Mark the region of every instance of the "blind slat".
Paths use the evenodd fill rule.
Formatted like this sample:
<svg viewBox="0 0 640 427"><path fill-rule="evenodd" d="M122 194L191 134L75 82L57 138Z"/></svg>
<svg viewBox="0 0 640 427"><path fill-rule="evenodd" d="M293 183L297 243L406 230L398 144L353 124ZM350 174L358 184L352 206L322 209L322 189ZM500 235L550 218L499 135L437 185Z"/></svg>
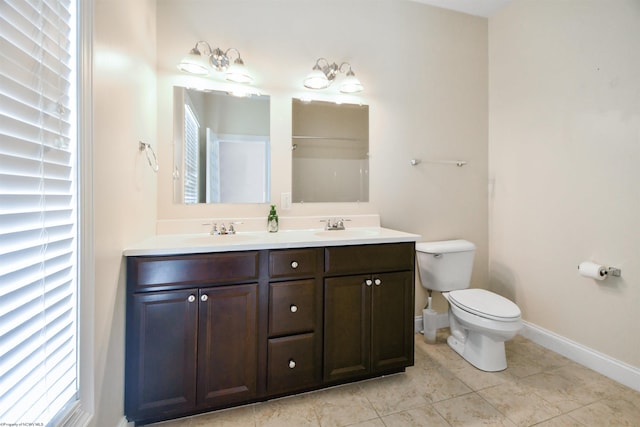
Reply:
<svg viewBox="0 0 640 427"><path fill-rule="evenodd" d="M76 130L77 122L76 99L76 0L2 0L0 20L0 200L0 338L0 420L8 425L23 423L49 423L77 394L77 233Z"/></svg>

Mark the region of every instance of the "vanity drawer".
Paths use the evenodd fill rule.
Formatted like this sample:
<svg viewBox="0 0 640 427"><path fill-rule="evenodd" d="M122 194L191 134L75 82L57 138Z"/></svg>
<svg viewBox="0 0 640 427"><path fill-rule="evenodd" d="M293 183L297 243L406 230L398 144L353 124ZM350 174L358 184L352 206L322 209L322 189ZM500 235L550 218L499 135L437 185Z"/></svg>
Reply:
<svg viewBox="0 0 640 427"><path fill-rule="evenodd" d="M199 284L207 285L253 281L258 280L259 256L259 251L247 251L243 252L231 252L208 254L171 256L128 257L128 277L129 283L135 284L134 292L151 291L164 287L189 287Z"/></svg>
<svg viewBox="0 0 640 427"><path fill-rule="evenodd" d="M273 336L312 331L315 329L316 307L315 301L316 289L315 279L297 281L273 283L269 284L269 336Z"/></svg>
<svg viewBox="0 0 640 427"><path fill-rule="evenodd" d="M267 386L269 394L310 387L318 383L320 362L317 358L315 347L315 337L313 333L269 339L268 344L268 363Z"/></svg>
<svg viewBox="0 0 640 427"><path fill-rule="evenodd" d="M397 243L366 245L338 246L330 247L325 247L325 272L331 274L337 273L342 274L371 273L377 272L410 270L414 268L415 242L408 242L406 243Z"/></svg>
<svg viewBox="0 0 640 427"><path fill-rule="evenodd" d="M302 276L312 276L316 273L317 261L317 250L312 248L307 249L272 250L269 254L269 273L271 278L297 277Z"/></svg>

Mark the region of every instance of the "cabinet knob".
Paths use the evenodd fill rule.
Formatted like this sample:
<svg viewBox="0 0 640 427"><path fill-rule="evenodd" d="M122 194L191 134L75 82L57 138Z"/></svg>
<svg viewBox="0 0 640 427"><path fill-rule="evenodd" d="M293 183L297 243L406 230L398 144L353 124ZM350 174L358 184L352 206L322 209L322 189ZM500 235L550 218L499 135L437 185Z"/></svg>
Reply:
<svg viewBox="0 0 640 427"><path fill-rule="evenodd" d="M289 368L291 369L295 368L296 364L294 360L292 359L290 359L288 363Z"/></svg>
<svg viewBox="0 0 640 427"><path fill-rule="evenodd" d="M297 312L298 311L298 307L294 304L293 303L290 307L290 311L293 313Z"/></svg>
<svg viewBox="0 0 640 427"><path fill-rule="evenodd" d="M291 264L291 266L293 269L297 269L299 265L300 264L296 261L292 261Z"/></svg>
<svg viewBox="0 0 640 427"><path fill-rule="evenodd" d="M206 302L208 300L208 296L205 294L203 294L200 298L200 299L202 302Z"/></svg>
<svg viewBox="0 0 640 427"><path fill-rule="evenodd" d="M382 282L379 278L376 278L374 281L374 282L376 286L380 286Z"/></svg>
<svg viewBox="0 0 640 427"><path fill-rule="evenodd" d="M189 295L188 299L187 299L190 303L195 301L196 299L197 298L193 295Z"/></svg>
<svg viewBox="0 0 640 427"><path fill-rule="evenodd" d="M367 286L371 286L373 283L371 279L367 279L366 278L365 283Z"/></svg>

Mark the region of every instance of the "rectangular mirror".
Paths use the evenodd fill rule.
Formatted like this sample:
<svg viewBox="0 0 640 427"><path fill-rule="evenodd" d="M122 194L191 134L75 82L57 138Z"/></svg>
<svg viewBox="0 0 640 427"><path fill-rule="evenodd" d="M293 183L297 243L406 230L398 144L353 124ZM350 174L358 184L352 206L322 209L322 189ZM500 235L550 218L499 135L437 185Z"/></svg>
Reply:
<svg viewBox="0 0 640 427"><path fill-rule="evenodd" d="M292 200L297 203L320 202L369 202L369 110L367 105L342 104L320 101L305 101L294 99L292 103Z"/></svg>
<svg viewBox="0 0 640 427"><path fill-rule="evenodd" d="M225 92L198 90L175 86L174 91L174 165L173 174L175 203L193 204L198 203L269 203L270 171L270 96L236 97Z"/></svg>

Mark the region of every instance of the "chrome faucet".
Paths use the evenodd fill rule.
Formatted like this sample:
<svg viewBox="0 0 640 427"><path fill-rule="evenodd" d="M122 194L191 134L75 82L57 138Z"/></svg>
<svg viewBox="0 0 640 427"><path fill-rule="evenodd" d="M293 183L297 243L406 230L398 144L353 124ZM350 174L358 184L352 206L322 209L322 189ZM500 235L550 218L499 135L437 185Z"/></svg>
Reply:
<svg viewBox="0 0 640 427"><path fill-rule="evenodd" d="M212 222L210 224L208 223L202 224L205 225L211 225L211 228L209 234L212 235L218 235L221 233L218 231L217 224L218 223Z"/></svg>
<svg viewBox="0 0 640 427"><path fill-rule="evenodd" d="M210 223L206 223L202 225L212 225L209 234L212 235L219 235L236 234L236 231L233 224L241 224L243 223L238 221L229 223L228 229L223 222L218 229L217 223L212 220Z"/></svg>
<svg viewBox="0 0 640 427"><path fill-rule="evenodd" d="M332 219L323 220L321 221L326 223L325 228L325 230L329 231L332 230L345 230L345 227L344 222L350 220L346 219L347 220L340 218L342 219L333 220L332 222Z"/></svg>

